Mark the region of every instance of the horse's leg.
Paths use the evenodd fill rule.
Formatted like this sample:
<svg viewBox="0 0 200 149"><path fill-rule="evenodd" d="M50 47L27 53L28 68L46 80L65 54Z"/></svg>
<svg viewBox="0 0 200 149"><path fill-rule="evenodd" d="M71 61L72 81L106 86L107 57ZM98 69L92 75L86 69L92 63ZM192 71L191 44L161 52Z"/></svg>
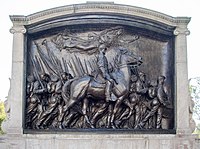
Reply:
<svg viewBox="0 0 200 149"><path fill-rule="evenodd" d="M119 98L118 99L115 104L111 118L111 124L112 128L116 129L116 126L114 125L114 121L118 110L124 98L124 96L122 96Z"/></svg>
<svg viewBox="0 0 200 149"><path fill-rule="evenodd" d="M77 98L73 97L74 98L70 98L69 103L68 101L64 107L63 106L64 112L65 112L77 102Z"/></svg>
<svg viewBox="0 0 200 149"><path fill-rule="evenodd" d="M85 121L89 124L91 128L95 128L91 122L90 121L87 115L87 112L89 100L86 98L84 98L83 103L82 111L84 116Z"/></svg>

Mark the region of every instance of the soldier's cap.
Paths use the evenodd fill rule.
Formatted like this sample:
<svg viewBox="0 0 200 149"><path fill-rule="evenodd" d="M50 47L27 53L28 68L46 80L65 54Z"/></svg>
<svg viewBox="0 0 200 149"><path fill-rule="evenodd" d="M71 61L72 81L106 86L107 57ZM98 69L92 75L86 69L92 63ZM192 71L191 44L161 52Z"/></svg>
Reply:
<svg viewBox="0 0 200 149"><path fill-rule="evenodd" d="M61 75L62 76L70 76L68 77L72 78L72 75L70 73L66 72L62 72Z"/></svg>
<svg viewBox="0 0 200 149"><path fill-rule="evenodd" d="M44 77L48 77L50 76L46 73L43 73L39 76Z"/></svg>
<svg viewBox="0 0 200 149"><path fill-rule="evenodd" d="M67 72L63 72L62 71L61 76L63 75L66 75L67 77Z"/></svg>
<svg viewBox="0 0 200 149"><path fill-rule="evenodd" d="M54 75L52 75L50 76L51 80L51 81L55 82L59 80L58 76Z"/></svg>
<svg viewBox="0 0 200 149"><path fill-rule="evenodd" d="M27 78L28 83L29 82L33 82L35 79L33 75L29 75Z"/></svg>
<svg viewBox="0 0 200 149"><path fill-rule="evenodd" d="M157 78L159 79L164 79L165 81L166 77L162 75Z"/></svg>
<svg viewBox="0 0 200 149"><path fill-rule="evenodd" d="M141 72L139 72L139 76L146 76L145 73Z"/></svg>

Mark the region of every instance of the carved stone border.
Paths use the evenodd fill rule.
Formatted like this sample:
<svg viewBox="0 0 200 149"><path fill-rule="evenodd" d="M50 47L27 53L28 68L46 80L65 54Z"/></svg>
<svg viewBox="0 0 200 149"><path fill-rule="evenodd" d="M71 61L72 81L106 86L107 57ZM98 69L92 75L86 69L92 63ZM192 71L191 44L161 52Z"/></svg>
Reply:
<svg viewBox="0 0 200 149"><path fill-rule="evenodd" d="M53 18L71 14L88 13L96 13L101 12L120 14L125 14L131 16L135 16L140 17L162 23L172 26L176 26L180 23L187 24L191 21L189 17L172 17L168 15L158 12L151 10L133 6L122 5L111 3L87 3L85 4L80 4L68 5L60 7L50 9L46 10L26 16L14 15L10 16L12 22L17 25L28 25L32 24L51 19Z"/></svg>

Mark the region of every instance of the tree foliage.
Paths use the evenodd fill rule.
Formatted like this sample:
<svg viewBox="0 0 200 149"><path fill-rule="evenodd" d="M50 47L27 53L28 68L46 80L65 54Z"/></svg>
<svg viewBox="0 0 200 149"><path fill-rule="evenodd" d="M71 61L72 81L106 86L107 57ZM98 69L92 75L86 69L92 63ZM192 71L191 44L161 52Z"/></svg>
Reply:
<svg viewBox="0 0 200 149"><path fill-rule="evenodd" d="M196 123L196 128L194 132L194 133L199 135L200 138L200 77L196 78L193 78L189 80L190 86L189 91L190 89L190 94L192 98L193 102L194 100L193 116L194 119Z"/></svg>
<svg viewBox="0 0 200 149"><path fill-rule="evenodd" d="M0 102L0 134L4 133L3 132L1 128L1 125L3 121L6 117L4 104L1 100Z"/></svg>
<svg viewBox="0 0 200 149"><path fill-rule="evenodd" d="M200 125L199 123L196 127L195 131L193 132L194 134L198 134L199 139L200 137Z"/></svg>
<svg viewBox="0 0 200 149"><path fill-rule="evenodd" d="M200 77L196 78L190 79L190 94L192 98L192 100L193 100L195 104L193 110L193 116L195 120L197 123L197 124L200 123Z"/></svg>

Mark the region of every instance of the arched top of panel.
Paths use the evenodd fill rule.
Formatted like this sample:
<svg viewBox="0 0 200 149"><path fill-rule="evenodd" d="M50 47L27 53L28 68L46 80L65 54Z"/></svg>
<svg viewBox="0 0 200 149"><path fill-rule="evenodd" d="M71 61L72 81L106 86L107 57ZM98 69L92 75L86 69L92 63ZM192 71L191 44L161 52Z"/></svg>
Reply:
<svg viewBox="0 0 200 149"><path fill-rule="evenodd" d="M83 24L89 24L87 23L94 24L102 23L117 24L121 24L118 22L132 26L146 29L159 31L160 30L168 32L173 31L176 26L182 25L186 26L190 21L190 17L172 17L168 15L155 11L143 8L132 6L117 4L110 2L106 3L102 3L88 2L89 3L69 5L54 8L35 13L27 16L15 15L10 16L12 22L14 26L22 25L26 26L29 33L32 33L52 28L61 27L66 25Z"/></svg>

